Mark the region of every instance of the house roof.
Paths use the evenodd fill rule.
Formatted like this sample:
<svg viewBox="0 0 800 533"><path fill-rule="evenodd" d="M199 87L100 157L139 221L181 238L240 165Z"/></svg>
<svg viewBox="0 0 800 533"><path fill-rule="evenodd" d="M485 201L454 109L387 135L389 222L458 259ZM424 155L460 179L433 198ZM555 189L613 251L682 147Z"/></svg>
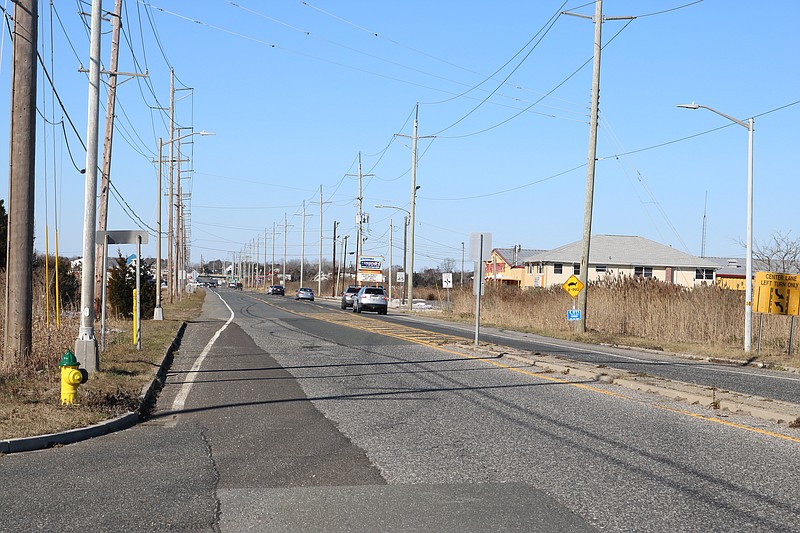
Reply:
<svg viewBox="0 0 800 533"><path fill-rule="evenodd" d="M709 257L705 257L704 259L715 262L719 265L716 275L726 277L738 277L745 278L746 262L746 258ZM769 266L765 261L753 258L752 268L753 272L762 271L769 271Z"/></svg>
<svg viewBox="0 0 800 533"><path fill-rule="evenodd" d="M700 258L673 248L639 236L607 235L593 235L591 241L589 263L593 265L628 265L662 267L697 268L705 268L718 269L722 265L707 258ZM534 254L525 257L524 263L579 263L582 256L582 241L577 241L555 249Z"/></svg>
<svg viewBox="0 0 800 533"><path fill-rule="evenodd" d="M497 253L508 264L512 266L523 266L525 257L544 252L545 250L528 249L524 248L517 249L516 256L516 265L514 259L515 255L514 248L495 248L493 251Z"/></svg>

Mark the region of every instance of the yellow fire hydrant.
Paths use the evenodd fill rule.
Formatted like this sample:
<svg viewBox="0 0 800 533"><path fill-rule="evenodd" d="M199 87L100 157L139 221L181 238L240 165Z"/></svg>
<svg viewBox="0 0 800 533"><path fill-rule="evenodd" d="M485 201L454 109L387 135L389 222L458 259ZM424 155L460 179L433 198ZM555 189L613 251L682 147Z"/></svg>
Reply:
<svg viewBox="0 0 800 533"><path fill-rule="evenodd" d="M62 405L73 405L76 397L77 387L88 380L88 372L84 369L79 369L80 364L71 350L69 350L63 355L59 364L61 368L61 401Z"/></svg>

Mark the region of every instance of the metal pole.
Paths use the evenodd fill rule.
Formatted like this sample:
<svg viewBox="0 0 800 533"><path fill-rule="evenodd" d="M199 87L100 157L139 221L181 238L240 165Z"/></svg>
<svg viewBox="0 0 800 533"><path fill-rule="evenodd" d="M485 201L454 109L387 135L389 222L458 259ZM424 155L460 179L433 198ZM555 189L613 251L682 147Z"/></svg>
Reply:
<svg viewBox="0 0 800 533"><path fill-rule="evenodd" d="M303 200L302 205L302 211L301 234L301 253L300 276L300 286L303 287L304 285L304 264L305 260L304 257L305 235L305 200Z"/></svg>
<svg viewBox="0 0 800 533"><path fill-rule="evenodd" d="M264 292L267 292L267 228L264 228Z"/></svg>
<svg viewBox="0 0 800 533"><path fill-rule="evenodd" d="M747 199L746 262L746 286L744 350L747 354L751 351L752 333L752 277L753 217L753 151L754 119L750 118L747 123L748 131L748 183L747 187L748 193Z"/></svg>
<svg viewBox="0 0 800 533"><path fill-rule="evenodd" d="M141 350L141 319L142 321L141 312L141 242L142 240L141 235L137 236L136 259L136 266L135 270L136 280L136 326L137 350Z"/></svg>
<svg viewBox="0 0 800 533"><path fill-rule="evenodd" d="M322 278L323 245L323 213L322 209L323 203L322 191L323 191L322 185L320 185L319 204L319 231L320 235L319 250L318 280L318 295L321 296Z"/></svg>
<svg viewBox="0 0 800 533"><path fill-rule="evenodd" d="M337 230L338 222L334 220L333 225L332 254L332 275L336 275L336 280L334 284L332 284L332 295L334 298L337 294L338 288L338 274L336 262L336 254L337 234Z"/></svg>
<svg viewBox="0 0 800 533"><path fill-rule="evenodd" d="M750 118L746 122L735 118L707 106L694 103L690 104L681 104L677 107L695 110L701 108L708 110L748 129L748 168L746 238L746 287L744 333L744 350L747 354L751 351L752 339L752 273L753 223L753 153L754 119Z"/></svg>
<svg viewBox="0 0 800 533"><path fill-rule="evenodd" d="M107 268L108 246L108 236L105 234L102 246L102 251L101 290L101 343L100 345L102 350L105 350L106 310L107 294L106 295L107 287Z"/></svg>
<svg viewBox="0 0 800 533"><path fill-rule="evenodd" d="M159 137L158 144L158 169L157 214L156 273L156 302L154 312L154 320L163 320L163 311L161 303L161 272L162 268L161 261L162 233L162 161L163 139Z"/></svg>
<svg viewBox="0 0 800 533"><path fill-rule="evenodd" d="M271 284L274 285L275 283L274 277L275 259L275 240L276 226L274 221L273 223L273 227L272 250L271 273Z"/></svg>
<svg viewBox="0 0 800 533"><path fill-rule="evenodd" d="M283 283L285 287L286 281L286 271L287 249L287 226L288 222L287 218L287 214L285 212L284 221L284 246L283 269Z"/></svg>
<svg viewBox="0 0 800 533"><path fill-rule="evenodd" d="M95 372L99 370L99 358L94 330L94 288L95 240L98 152L98 137L101 33L102 0L92 0L90 44L90 63L87 134L86 176L85 183L82 272L81 281L81 323L75 347L75 356L87 372Z"/></svg>
<svg viewBox="0 0 800 533"><path fill-rule="evenodd" d="M401 306L405 303L404 299L406 294L406 284L408 283L407 258L407 241L408 221L408 217L404 215L404 229L403 252L403 267L404 275L403 290L401 293Z"/></svg>
<svg viewBox="0 0 800 533"><path fill-rule="evenodd" d="M476 319L475 330L474 345L478 347L479 343L480 317L480 303L484 277L483 273L484 267L483 254L484 234L480 233L479 259L475 264L475 279L474 283L478 283L476 294L476 313L475 311Z"/></svg>
<svg viewBox="0 0 800 533"><path fill-rule="evenodd" d="M462 289L463 287L464 283L464 279L465 257L465 244L463 240L461 243L462 251L461 272L461 277L460 282Z"/></svg>
<svg viewBox="0 0 800 533"><path fill-rule="evenodd" d="M392 286L393 282L392 277L392 258L393 236L393 223L390 217L389 246L389 257L388 282L389 287L388 296L390 304L392 300Z"/></svg>

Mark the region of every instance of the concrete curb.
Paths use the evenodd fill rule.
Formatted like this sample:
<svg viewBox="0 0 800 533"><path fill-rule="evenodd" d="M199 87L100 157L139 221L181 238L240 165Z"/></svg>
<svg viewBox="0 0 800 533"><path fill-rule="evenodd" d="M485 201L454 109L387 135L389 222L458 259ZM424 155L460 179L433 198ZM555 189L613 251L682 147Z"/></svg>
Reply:
<svg viewBox="0 0 800 533"><path fill-rule="evenodd" d="M704 407L718 411L747 415L781 424L790 424L800 419L800 405L729 391L722 391L712 388L665 379L639 376L633 373L582 363L560 360L556 356L502 353L503 357L540 368L545 372L555 373L580 379L614 385L632 390L660 396L667 399Z"/></svg>
<svg viewBox="0 0 800 533"><path fill-rule="evenodd" d="M136 411L128 412L118 417L90 426L51 434L29 437L10 439L0 441L0 454L5 454L39 450L78 442L129 428L138 423L154 404L157 395L163 386L167 372L172 363L174 352L180 345L180 341L186 329L187 323L183 322L170 346L168 347L157 372L152 381L142 389L140 397L140 408Z"/></svg>

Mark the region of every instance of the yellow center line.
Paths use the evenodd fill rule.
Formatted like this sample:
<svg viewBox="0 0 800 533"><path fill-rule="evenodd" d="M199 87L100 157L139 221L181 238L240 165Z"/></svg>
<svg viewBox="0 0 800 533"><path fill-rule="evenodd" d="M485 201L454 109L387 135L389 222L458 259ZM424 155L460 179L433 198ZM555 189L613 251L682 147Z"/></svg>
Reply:
<svg viewBox="0 0 800 533"><path fill-rule="evenodd" d="M642 403L640 400L615 392L537 372L506 364L496 360L494 356L488 357L469 354L442 347L443 343L466 345L464 338L445 334L441 335L404 325L394 324L390 326L385 323L374 325L371 320L357 316L341 317L341 315L328 313L326 308L319 306L329 316L323 316L319 313L305 313L294 311L281 307L261 298L250 296L250 298L260 301L272 307L295 315L340 325L363 331L371 332L425 346L438 351L473 360L481 361L509 371L614 397L621 399ZM683 415L707 422L790 441L800 443L800 438L748 426L684 410L657 404L651 404L655 408L675 414Z"/></svg>

